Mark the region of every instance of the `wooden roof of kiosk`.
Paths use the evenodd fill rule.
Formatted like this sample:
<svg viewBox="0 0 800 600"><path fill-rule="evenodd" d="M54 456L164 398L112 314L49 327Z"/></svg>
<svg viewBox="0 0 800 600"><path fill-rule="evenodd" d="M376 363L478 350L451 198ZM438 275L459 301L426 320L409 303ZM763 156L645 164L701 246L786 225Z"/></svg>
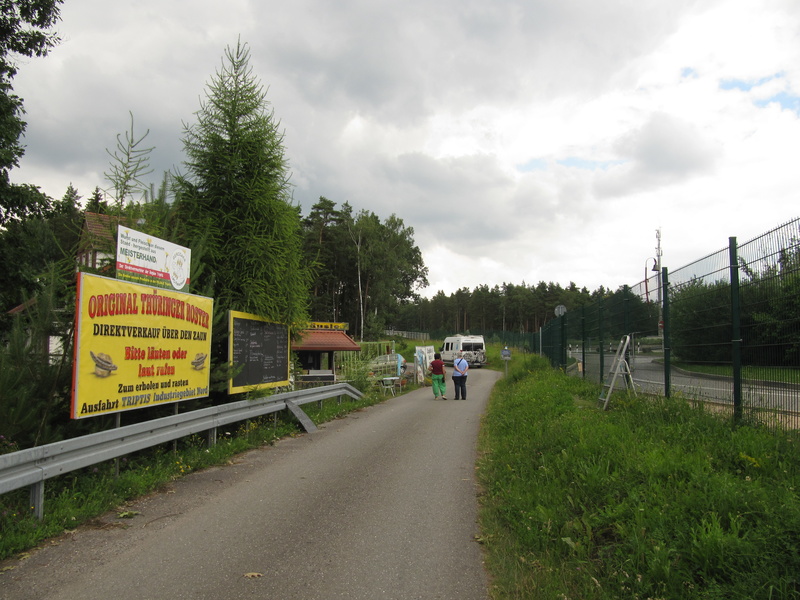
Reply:
<svg viewBox="0 0 800 600"><path fill-rule="evenodd" d="M292 351L310 351L314 352L337 351L360 351L361 349L359 345L343 331L316 329L312 329L301 332L299 341L292 344Z"/></svg>

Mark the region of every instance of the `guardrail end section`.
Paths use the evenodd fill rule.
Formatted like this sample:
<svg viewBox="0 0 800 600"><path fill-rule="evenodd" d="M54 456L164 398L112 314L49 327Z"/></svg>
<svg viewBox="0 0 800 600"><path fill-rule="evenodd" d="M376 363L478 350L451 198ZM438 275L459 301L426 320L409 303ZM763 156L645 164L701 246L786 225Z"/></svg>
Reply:
<svg viewBox="0 0 800 600"><path fill-rule="evenodd" d="M304 411L290 400L285 400L284 402L286 406L298 420L307 432L317 431L317 427Z"/></svg>

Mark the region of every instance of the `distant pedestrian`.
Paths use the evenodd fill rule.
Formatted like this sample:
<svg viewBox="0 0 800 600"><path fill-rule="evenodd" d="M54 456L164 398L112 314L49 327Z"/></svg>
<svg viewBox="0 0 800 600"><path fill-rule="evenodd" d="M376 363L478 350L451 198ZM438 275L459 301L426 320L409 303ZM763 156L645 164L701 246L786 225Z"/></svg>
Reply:
<svg viewBox="0 0 800 600"><path fill-rule="evenodd" d="M441 359L441 353L434 353L434 359L429 366L428 371L431 375L434 400L443 399L441 400L446 400L445 364Z"/></svg>
<svg viewBox="0 0 800 600"><path fill-rule="evenodd" d="M454 370L452 379L453 379L456 400L467 400L467 391L466 387L467 377L467 373L469 369L469 364L467 360L463 358L462 352L458 352L458 356L453 363Z"/></svg>

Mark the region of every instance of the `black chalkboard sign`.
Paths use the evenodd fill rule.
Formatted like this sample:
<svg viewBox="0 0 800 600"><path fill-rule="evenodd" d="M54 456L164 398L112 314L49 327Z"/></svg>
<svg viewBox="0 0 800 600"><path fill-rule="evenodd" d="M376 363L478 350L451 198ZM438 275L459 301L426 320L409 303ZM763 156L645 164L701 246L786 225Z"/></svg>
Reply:
<svg viewBox="0 0 800 600"><path fill-rule="evenodd" d="M289 385L289 337L287 325L268 321L255 315L230 310L229 317L229 361L239 371L229 382L229 393L239 393L256 389Z"/></svg>

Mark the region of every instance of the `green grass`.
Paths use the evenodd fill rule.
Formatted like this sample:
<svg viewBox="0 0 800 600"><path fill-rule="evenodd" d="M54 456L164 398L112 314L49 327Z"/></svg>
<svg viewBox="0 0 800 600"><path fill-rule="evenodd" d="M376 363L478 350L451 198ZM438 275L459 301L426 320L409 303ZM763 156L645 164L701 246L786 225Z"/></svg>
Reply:
<svg viewBox="0 0 800 600"><path fill-rule="evenodd" d="M486 368L497 371L504 371L506 368L505 360L502 358L501 351L505 348L504 344L487 342L485 346L486 350L487 364L482 368ZM510 347L511 355L508 366L510 371L514 363L524 362L529 355L522 349L514 347Z"/></svg>
<svg viewBox="0 0 800 600"><path fill-rule="evenodd" d="M742 366L742 377L745 379L789 383L796 383L800 382L800 370L791 368L769 367ZM691 372L732 377L733 373L732 365L719 365L688 363L673 361L672 366Z"/></svg>
<svg viewBox="0 0 800 600"><path fill-rule="evenodd" d="M283 419L269 415L218 430L218 443L208 448L205 438L195 435L179 440L175 449L172 442L119 460L119 476L115 461L99 464L93 467L48 480L45 485L44 519L39 521L32 515L27 488L0 495L0 560L32 548L49 538L59 535L108 511L122 506L125 502L162 488L165 484L186 474L212 466L227 463L231 457L251 449L271 444L281 438L298 433L298 424L286 414ZM340 403L333 399L317 404L307 404L302 407L315 423L325 422L385 400L379 390L373 390L357 401L346 399Z"/></svg>
<svg viewBox="0 0 800 600"><path fill-rule="evenodd" d="M774 433L746 426L736 427L683 401L658 398L617 398L612 412L597 411L598 387L551 370L545 362L533 357L515 368L494 390L481 433L479 475L483 487L481 524L495 598L630 599L771 599L800 597L800 438L793 432Z"/></svg>

